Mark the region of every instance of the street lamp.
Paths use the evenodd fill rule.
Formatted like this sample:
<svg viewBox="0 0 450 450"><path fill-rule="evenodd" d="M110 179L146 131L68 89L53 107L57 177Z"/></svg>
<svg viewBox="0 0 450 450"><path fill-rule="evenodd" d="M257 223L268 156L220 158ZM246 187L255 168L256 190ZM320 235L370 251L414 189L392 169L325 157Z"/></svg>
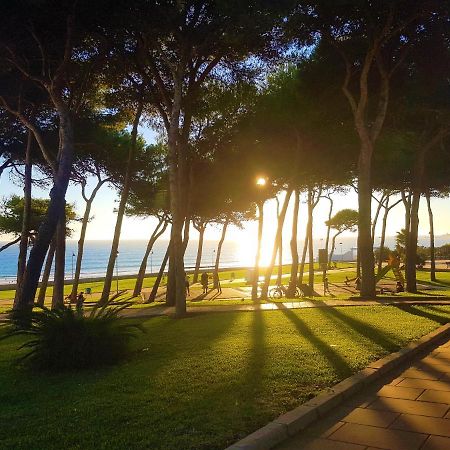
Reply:
<svg viewBox="0 0 450 450"><path fill-rule="evenodd" d="M153 272L152 268L153 269L152 265L153 266L152 262L153 251L153 249L150 253L150 274L151 276Z"/></svg>
<svg viewBox="0 0 450 450"><path fill-rule="evenodd" d="M118 294L119 290L119 268L118 261L119 251L116 251L116 291Z"/></svg>
<svg viewBox="0 0 450 450"><path fill-rule="evenodd" d="M212 251L212 260L211 267L214 268L214 260L216 251L214 248Z"/></svg>
<svg viewBox="0 0 450 450"><path fill-rule="evenodd" d="M343 250L342 246L343 244L342 242L338 243L340 244L341 252L341 263L343 260Z"/></svg>
<svg viewBox="0 0 450 450"><path fill-rule="evenodd" d="M73 251L72 253L71 264L71 274L72 276L71 278L73 281L74 277L74 259L75 255Z"/></svg>

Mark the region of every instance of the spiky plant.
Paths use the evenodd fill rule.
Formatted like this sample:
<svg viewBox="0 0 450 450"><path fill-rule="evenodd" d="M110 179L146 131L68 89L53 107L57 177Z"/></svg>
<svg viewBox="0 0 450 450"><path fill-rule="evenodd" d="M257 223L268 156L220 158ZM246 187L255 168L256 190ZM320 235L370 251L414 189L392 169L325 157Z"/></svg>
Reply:
<svg viewBox="0 0 450 450"><path fill-rule="evenodd" d="M38 311L31 313L31 325L27 328L20 328L13 325L18 322L16 317L12 322L13 327L4 337L24 335L28 338L19 349L28 349L28 352L19 360L28 362L34 366L42 369L61 370L90 368L101 365L114 363L126 356L129 351L129 343L138 330L143 331L142 326L120 317L118 313L128 305L113 306L109 303L101 307L94 307L87 315L81 311L67 306L54 310L43 307Z"/></svg>

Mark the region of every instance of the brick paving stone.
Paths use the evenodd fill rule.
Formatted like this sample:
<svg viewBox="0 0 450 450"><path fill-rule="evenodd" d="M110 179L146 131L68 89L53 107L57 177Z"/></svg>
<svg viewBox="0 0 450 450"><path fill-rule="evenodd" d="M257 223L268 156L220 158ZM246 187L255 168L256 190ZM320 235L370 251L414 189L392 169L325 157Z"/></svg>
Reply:
<svg viewBox="0 0 450 450"><path fill-rule="evenodd" d="M421 360L423 361L419 361L415 364L414 364L413 368L416 368L420 370L433 370L441 372L448 372L450 364L447 362L442 361L444 360L436 361L432 364L426 363L428 362Z"/></svg>
<svg viewBox="0 0 450 450"><path fill-rule="evenodd" d="M395 386L390 386L386 385L379 390L376 395L383 397L388 397L402 399L408 399L415 400L423 391L423 389L417 388L411 388Z"/></svg>
<svg viewBox="0 0 450 450"><path fill-rule="evenodd" d="M342 421L345 422L364 425L368 425L380 427L388 427L400 414L395 412L380 411L372 410L364 408L356 408L346 416L342 418Z"/></svg>
<svg viewBox="0 0 450 450"><path fill-rule="evenodd" d="M444 404L450 405L450 392L443 391L429 390L425 390L416 400L423 401L441 403L446 403Z"/></svg>
<svg viewBox="0 0 450 450"><path fill-rule="evenodd" d="M409 414L415 414L423 416L438 417L443 417L446 413L448 409L448 406L443 404L437 403L421 402L410 400L389 398L385 397L380 397L367 407L371 409L386 411L392 411Z"/></svg>
<svg viewBox="0 0 450 450"><path fill-rule="evenodd" d="M422 379L437 380L441 377L442 373L441 371L434 370L430 368L425 370L422 370L411 368L401 374L401 378L399 382L403 381L404 378L415 378Z"/></svg>
<svg viewBox="0 0 450 450"><path fill-rule="evenodd" d="M428 436L425 434L408 432L406 431L381 428L371 426L354 424L347 423L330 436L328 439L375 447L383 449L408 450L412 450L419 449Z"/></svg>
<svg viewBox="0 0 450 450"><path fill-rule="evenodd" d="M450 437L450 420L445 418L427 417L410 414L401 414L390 426L391 429L396 429L408 431L412 431L429 434Z"/></svg>
<svg viewBox="0 0 450 450"><path fill-rule="evenodd" d="M289 442L289 444L279 447L279 450L365 450L366 447L364 445L360 445L340 442L317 438L318 439L300 439L295 441Z"/></svg>
<svg viewBox="0 0 450 450"><path fill-rule="evenodd" d="M446 450L450 449L450 438L438 436L430 436L425 443L421 450Z"/></svg>
<svg viewBox="0 0 450 450"><path fill-rule="evenodd" d="M406 378L397 385L403 387L417 388L437 390L446 391L450 391L450 383L442 381L431 380L415 379Z"/></svg>
<svg viewBox="0 0 450 450"><path fill-rule="evenodd" d="M401 382L404 378L405 377L398 377L396 378L389 383L387 384L390 385L394 386Z"/></svg>
<svg viewBox="0 0 450 450"><path fill-rule="evenodd" d="M447 357L450 352L450 339L421 359L412 362L410 367L398 370L394 379L388 379L389 375L370 385L361 392L343 401L341 405L278 447L277 450L352 450L356 449L373 450L379 449L400 450L450 450L450 361Z"/></svg>

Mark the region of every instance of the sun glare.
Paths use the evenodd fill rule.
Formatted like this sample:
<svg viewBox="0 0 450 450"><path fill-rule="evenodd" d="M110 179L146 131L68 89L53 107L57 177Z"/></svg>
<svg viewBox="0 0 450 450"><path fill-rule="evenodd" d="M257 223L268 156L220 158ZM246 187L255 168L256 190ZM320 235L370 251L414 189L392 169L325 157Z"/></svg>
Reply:
<svg viewBox="0 0 450 450"><path fill-rule="evenodd" d="M259 186L265 186L266 184L266 178L262 177L258 177L256 181L256 184Z"/></svg>

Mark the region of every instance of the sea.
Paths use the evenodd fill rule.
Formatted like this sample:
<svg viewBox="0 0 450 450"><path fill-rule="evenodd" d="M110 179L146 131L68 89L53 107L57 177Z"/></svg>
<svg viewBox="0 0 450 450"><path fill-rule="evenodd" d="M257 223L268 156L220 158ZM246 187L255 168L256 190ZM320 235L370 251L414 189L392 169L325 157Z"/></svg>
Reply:
<svg viewBox="0 0 450 450"><path fill-rule="evenodd" d="M81 278L90 278L103 277L105 273L111 247L111 241L101 240L90 240L85 243L81 274ZM120 244L116 267L114 273L120 276L137 274L147 245L146 240L123 240ZM220 268L232 268L249 267L254 263L254 249L246 243L230 240L226 240L223 245L220 262ZM0 253L0 285L11 284L15 283L17 266L18 246L14 245ZM338 238L334 255L334 260L354 260L356 256L356 236L347 236ZM147 273L155 273L159 270L167 248L168 240L158 240L154 245L152 253L148 259ZM217 240L205 240L203 250L201 267L206 270L213 268L215 260L217 244ZM67 280L72 278L76 260L77 244L76 240L67 240L65 269ZM187 270L192 269L195 264L198 241L190 240L185 256L185 266ZM283 246L283 263L287 264L291 262L289 244L286 239ZM261 266L267 264L270 258L270 251L272 244L263 248ZM436 236L435 245L440 246L450 242L450 235ZM315 255L317 258L317 249L324 246L324 238L314 240ZM395 237L386 237L386 247L395 248ZM428 236L421 236L419 240L419 245L429 246ZM300 239L298 244L300 255L304 244Z"/></svg>

